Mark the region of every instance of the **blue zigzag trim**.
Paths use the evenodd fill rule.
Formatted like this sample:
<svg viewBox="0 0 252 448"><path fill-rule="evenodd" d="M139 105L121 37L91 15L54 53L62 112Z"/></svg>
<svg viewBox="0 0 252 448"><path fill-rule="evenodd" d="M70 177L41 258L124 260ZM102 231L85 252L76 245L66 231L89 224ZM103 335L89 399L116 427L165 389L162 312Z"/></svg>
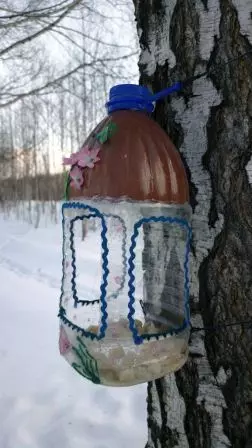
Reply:
<svg viewBox="0 0 252 448"><path fill-rule="evenodd" d="M90 215L81 216L77 216L70 221L70 248L72 256L72 260L71 264L72 268L72 277L71 279L73 296L74 300L74 305L76 309L78 303L79 303L77 292L76 281L76 270L77 272L76 265L76 253L74 243L74 224L77 220L81 220L82 221L85 219L89 219L97 216L94 214L88 214ZM87 302L91 303L89 301L85 301L83 302Z"/></svg>
<svg viewBox="0 0 252 448"><path fill-rule="evenodd" d="M108 264L108 255L109 251L108 248L108 244L106 236L107 231L107 227L103 216L101 214L102 220L102 230L101 234L102 244L101 244L103 252L102 253L102 261L103 277L103 281L100 287L101 293L100 302L101 300L101 321L100 336L104 338L107 327L107 322L108 314L106 310L107 306L106 297L106 290L108 283L108 277L109 273Z"/></svg>
<svg viewBox="0 0 252 448"><path fill-rule="evenodd" d="M107 297L107 300L112 298L117 299L120 293L123 289L125 284L127 269L126 243L127 231L127 230L123 219L117 215L109 214L102 214L104 215L102 216L115 218L121 222L123 230L122 245L122 255L123 271L121 281L119 286L114 293L113 293ZM88 305L92 305L96 304L100 302L100 299L90 300L79 300L78 298L77 303L83 306Z"/></svg>
<svg viewBox="0 0 252 448"><path fill-rule="evenodd" d="M63 211L63 207L61 211L62 215L62 233L63 237L62 246L62 271L61 288L61 292L60 296L59 305L61 308L64 292L63 286L64 282L65 272L64 266L65 268L65 254L64 250L65 246L65 230L64 232L65 224L65 220Z"/></svg>
<svg viewBox="0 0 252 448"><path fill-rule="evenodd" d="M101 323L100 332L98 336L99 339L104 338L107 327L107 321L108 315L106 310L107 306L106 297L106 292L108 283L107 279L109 274L108 265L108 244L106 235L107 233L107 227L103 216L98 209L82 203L76 202L67 202L62 204L62 212L64 216L64 209L74 208L75 209L81 209L88 210L91 214L84 216L77 216L70 221L70 247L72 254L72 263L73 272L71 281L72 285L73 296L75 305L77 308L78 300L76 286L76 261L74 245L74 238L73 225L76 220L81 219L88 219L92 217L99 217L101 220L102 229L101 233L102 259L102 268L103 270L102 283L100 287L101 294L100 298L101 308ZM81 330L88 336L86 337L91 337L92 333L87 332L74 324L70 323L73 328ZM60 316L66 320L67 325L70 321L64 316ZM64 226L64 219L63 224Z"/></svg>
<svg viewBox="0 0 252 448"><path fill-rule="evenodd" d="M76 283L76 274L77 270L76 263L76 252L74 246L74 230L73 226L75 221L80 220L93 218L97 216L95 214L92 214L79 217L78 216L71 220L70 227L70 247L72 255L72 263L71 263L73 270L73 275L71 279L73 295L76 308L79 304L82 306L93 305L99 303L101 299L89 300L79 300L78 297ZM115 218L121 222L123 228L122 249L122 255L123 269L122 278L119 286L116 291L107 297L107 300L111 298L117 298L124 287L125 282L126 278L127 266L126 245L126 241L127 231L125 224L122 218L117 215L109 214L100 214L104 217L110 217Z"/></svg>
<svg viewBox="0 0 252 448"><path fill-rule="evenodd" d="M80 305L84 307L85 306L98 304L100 303L100 299L88 300L79 300L78 298L78 305Z"/></svg>
<svg viewBox="0 0 252 448"><path fill-rule="evenodd" d="M101 335L101 333L98 335L94 333L90 332L87 331L73 323L66 317L66 310L62 307L60 307L59 311L58 316L64 324L78 333L79 333L83 336L87 337L93 340L95 339L98 340L102 339L104 336Z"/></svg>
<svg viewBox="0 0 252 448"><path fill-rule="evenodd" d="M130 255L128 263L129 267L128 272L129 276L129 280L128 284L129 288L129 301L128 305L129 313L128 312L129 327L133 335L134 342L138 345L143 343L144 339L148 340L152 338L159 339L160 336L166 336L182 332L184 329L190 325L189 295L189 270L188 265L190 248L191 234L191 228L186 220L174 217L170 217L160 216L161 217L151 216L153 217L143 218L135 223L133 234L131 238ZM134 317L135 311L134 305L135 301L134 295L135 291L135 274L134 276L135 264L134 262L135 256L136 241L139 233L139 229L143 223L147 223L149 222L160 222L180 225L187 230L187 237L185 257L184 267L185 273L184 293L184 297L186 316L182 326L175 328L164 333L144 334L140 336L135 325Z"/></svg>

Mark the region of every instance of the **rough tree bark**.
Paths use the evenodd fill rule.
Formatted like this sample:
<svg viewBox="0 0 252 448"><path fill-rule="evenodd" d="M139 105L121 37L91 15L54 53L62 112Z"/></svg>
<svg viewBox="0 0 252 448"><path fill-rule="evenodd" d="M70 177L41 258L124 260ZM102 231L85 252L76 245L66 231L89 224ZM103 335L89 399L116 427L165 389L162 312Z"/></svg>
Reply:
<svg viewBox="0 0 252 448"><path fill-rule="evenodd" d="M180 95L175 95L157 105L154 117L168 133L181 153L188 173L193 214L193 237L191 261L191 302L192 324L196 326L214 326L233 321L252 319L252 177L250 173L252 162L252 54L229 65L218 66L252 49L252 0L134 0L141 51L139 65L141 77L140 82L156 92L176 81L185 79L209 68L216 69L210 76L196 81ZM219 448L223 447L252 448L252 327L233 326L216 331L196 332L191 334L190 357L186 365L178 372L148 385L148 442L145 448Z"/></svg>

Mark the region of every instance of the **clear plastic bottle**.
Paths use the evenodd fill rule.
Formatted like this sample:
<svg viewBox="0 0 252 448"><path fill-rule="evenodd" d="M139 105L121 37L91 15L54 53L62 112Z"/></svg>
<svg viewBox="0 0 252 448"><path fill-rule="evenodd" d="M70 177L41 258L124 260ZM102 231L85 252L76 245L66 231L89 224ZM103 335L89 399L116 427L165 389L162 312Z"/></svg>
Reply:
<svg viewBox="0 0 252 448"><path fill-rule="evenodd" d="M59 316L61 321L60 334L60 352L79 373L93 382L111 386L127 386L156 379L180 368L186 361L188 354L189 323L189 281L188 264L190 233L189 189L186 174L179 154L167 135L148 115L152 109L147 90L138 86L117 86L111 90L107 116L91 134L84 144L84 148L94 148L97 155L97 135L108 136L111 125L117 131L105 141L99 153L100 160L93 169L84 168L84 183L81 189L70 188L70 201L63 204L63 277ZM94 231L89 231L80 245L76 244L77 224L85 220L96 220ZM89 253L88 262L84 257Z"/></svg>
<svg viewBox="0 0 252 448"><path fill-rule="evenodd" d="M107 314L105 336L99 340L81 336L83 342L90 357L96 365L95 371L102 384L113 386L126 386L148 381L162 376L181 367L187 359L188 354L189 322L188 299L188 258L190 229L187 224L190 217L190 207L144 202L107 200L79 202L79 208L66 208L65 228L66 246L65 259L71 266L72 254L68 221L75 218L89 215L89 210L81 208L84 204L99 210L104 216L107 227L108 265L109 269L105 311ZM69 321L88 332L98 336L103 322L104 314L101 310L101 302L83 306L81 301L75 308L73 294L66 302L66 294L63 294L64 307ZM78 347L77 336L81 338L74 328L65 325L65 332L72 347ZM100 271L92 292L94 298L100 299L100 278L102 278L102 259L99 260ZM134 225L144 219L155 218L163 220L145 222L138 227L138 235L135 239L136 245L132 245L132 238L134 234ZM71 364L79 364L75 352L70 350L64 355ZM64 290L69 294L72 287L72 272L65 280ZM94 236L90 231L80 248L85 253L85 247ZM134 287L132 291L133 303L129 296L130 286ZM97 235L101 235L101 225L97 225ZM135 257L131 257L133 247ZM89 367L91 377L93 367ZM163 221L166 216L170 222ZM128 272L131 265L133 270Z"/></svg>

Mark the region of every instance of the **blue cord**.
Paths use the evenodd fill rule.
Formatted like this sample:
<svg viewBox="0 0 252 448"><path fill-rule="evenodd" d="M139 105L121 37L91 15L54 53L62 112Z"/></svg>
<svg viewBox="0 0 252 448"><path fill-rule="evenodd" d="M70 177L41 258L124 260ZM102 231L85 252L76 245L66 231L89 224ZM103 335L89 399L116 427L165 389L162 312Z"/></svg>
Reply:
<svg viewBox="0 0 252 448"><path fill-rule="evenodd" d="M182 90L183 86L183 82L177 82L171 86L151 96L151 101L154 102L158 101L158 100L170 95L171 93L176 92Z"/></svg>
<svg viewBox="0 0 252 448"><path fill-rule="evenodd" d="M187 327L190 325L189 295L189 270L188 266L189 258L191 234L191 228L186 220L173 217L169 217L159 216L161 217L151 216L153 217L143 218L134 224L134 231L131 238L130 255L128 262L129 267L128 271L129 277L128 287L129 285L129 294L128 292L129 300L128 307L129 311L128 315L129 327L133 335L134 342L138 345L143 343L144 339L148 339L155 337L159 339L160 336L165 336L180 333ZM139 335L136 327L134 318L135 310L134 306L135 302L134 294L135 292L135 274L134 276L135 265L134 260L136 255L135 254L136 240L139 233L139 229L143 223L147 223L149 222L160 222L180 225L187 230L187 238L185 258L184 266L185 272L184 295L186 318L181 326L163 333L158 333Z"/></svg>

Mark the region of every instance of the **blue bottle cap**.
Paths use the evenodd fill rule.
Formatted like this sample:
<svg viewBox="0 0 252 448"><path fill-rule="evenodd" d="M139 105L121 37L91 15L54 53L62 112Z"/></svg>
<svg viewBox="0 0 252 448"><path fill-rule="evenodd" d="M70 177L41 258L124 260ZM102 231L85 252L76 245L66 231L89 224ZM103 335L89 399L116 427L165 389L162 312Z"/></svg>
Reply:
<svg viewBox="0 0 252 448"><path fill-rule="evenodd" d="M106 107L109 114L115 111L122 110L129 110L142 111L150 113L154 110L153 100L151 94L147 88L142 86L131 84L124 84L120 85L116 85L110 89L109 100L106 104Z"/></svg>

